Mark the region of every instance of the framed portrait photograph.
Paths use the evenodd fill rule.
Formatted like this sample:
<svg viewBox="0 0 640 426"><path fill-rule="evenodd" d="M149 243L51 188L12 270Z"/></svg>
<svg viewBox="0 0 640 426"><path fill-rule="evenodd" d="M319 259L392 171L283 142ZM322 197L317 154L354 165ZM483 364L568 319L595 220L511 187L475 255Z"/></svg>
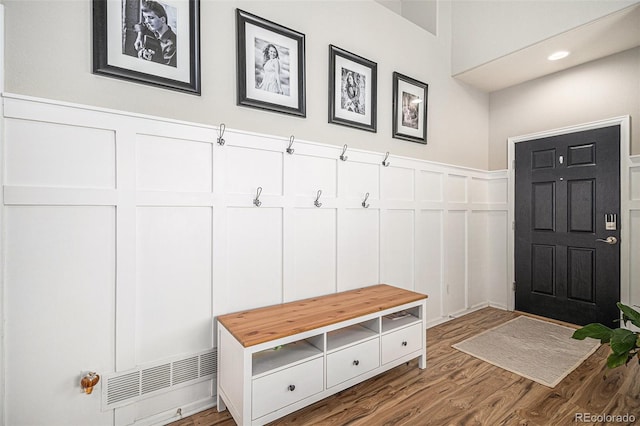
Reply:
<svg viewBox="0 0 640 426"><path fill-rule="evenodd" d="M394 71L393 76L393 104L392 108L393 114L393 121L392 126L394 138L425 144L427 143L427 113L428 85Z"/></svg>
<svg viewBox="0 0 640 426"><path fill-rule="evenodd" d="M200 95L200 55L199 0L93 0L93 73L135 82L152 85L193 94Z"/></svg>
<svg viewBox="0 0 640 426"><path fill-rule="evenodd" d="M377 63L371 61L332 45L329 45L329 122L369 131L376 132L377 98Z"/></svg>
<svg viewBox="0 0 640 426"><path fill-rule="evenodd" d="M269 21L242 10L236 8L237 48L237 104L250 107L306 117L305 78L305 35L301 33Z"/></svg>

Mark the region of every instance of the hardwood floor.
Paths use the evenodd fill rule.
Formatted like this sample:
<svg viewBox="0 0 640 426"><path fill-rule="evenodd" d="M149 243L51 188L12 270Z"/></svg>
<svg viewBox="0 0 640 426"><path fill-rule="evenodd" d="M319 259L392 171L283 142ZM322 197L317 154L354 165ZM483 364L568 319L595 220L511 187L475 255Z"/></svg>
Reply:
<svg viewBox="0 0 640 426"><path fill-rule="evenodd" d="M427 330L427 368L420 371L415 360L334 395L271 423L270 425L341 425L365 426L378 425L562 425L575 424L575 413L588 413L592 416L601 415L632 415L636 417L635 422L587 422L583 424L640 424L640 369L637 362L632 362L627 366L612 370L606 369L605 360L609 352L609 346L605 344L553 389L544 386L453 349L451 345L522 314L491 308L486 308ZM236 424L227 411L220 413L214 408L173 423L172 426L231 426Z"/></svg>

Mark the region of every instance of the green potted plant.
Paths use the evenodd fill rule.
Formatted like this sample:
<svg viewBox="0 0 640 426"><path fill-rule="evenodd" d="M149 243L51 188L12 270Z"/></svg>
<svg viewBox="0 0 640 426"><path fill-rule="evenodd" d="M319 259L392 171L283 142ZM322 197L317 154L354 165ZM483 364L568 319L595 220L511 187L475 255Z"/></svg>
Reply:
<svg viewBox="0 0 640 426"><path fill-rule="evenodd" d="M598 339L603 343L608 343L611 349L611 353L607 359L607 368L614 368L625 365L635 357L637 357L640 364L640 333L624 328L620 328L612 329L600 323L591 323L575 331L572 337L579 340L583 340L587 337ZM621 303L616 303L622 314L622 319L626 327L628 321L629 322L640 329L640 313L632 308Z"/></svg>

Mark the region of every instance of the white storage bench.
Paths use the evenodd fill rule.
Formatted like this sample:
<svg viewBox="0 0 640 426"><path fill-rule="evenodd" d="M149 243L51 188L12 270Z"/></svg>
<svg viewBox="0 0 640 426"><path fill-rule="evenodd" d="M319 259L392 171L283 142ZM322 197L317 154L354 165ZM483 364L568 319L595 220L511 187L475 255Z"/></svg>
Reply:
<svg viewBox="0 0 640 426"><path fill-rule="evenodd" d="M228 408L238 425L263 425L414 358L419 358L419 368L426 368L426 295L381 284L360 289L225 315L218 317L218 375L217 396L218 412Z"/></svg>

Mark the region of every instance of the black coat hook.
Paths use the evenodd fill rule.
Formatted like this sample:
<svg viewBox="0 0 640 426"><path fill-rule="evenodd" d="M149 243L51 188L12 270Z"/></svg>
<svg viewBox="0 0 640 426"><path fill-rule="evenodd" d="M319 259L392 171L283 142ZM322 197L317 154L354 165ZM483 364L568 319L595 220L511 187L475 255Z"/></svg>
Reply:
<svg viewBox="0 0 640 426"><path fill-rule="evenodd" d="M257 190L256 197L253 201L253 203L256 207L260 207L262 203L259 199L260 196L262 191L262 187L258 187Z"/></svg>
<svg viewBox="0 0 640 426"><path fill-rule="evenodd" d="M322 190L318 190L317 195L317 197L315 201L314 200L314 205L319 208L320 207L322 206L322 203L319 202L320 197L322 193Z"/></svg>
<svg viewBox="0 0 640 426"><path fill-rule="evenodd" d="M362 207L367 208L371 205L367 203L367 199L368 200L370 194L367 192L365 195L365 197L362 203Z"/></svg>
<svg viewBox="0 0 640 426"><path fill-rule="evenodd" d="M224 141L223 137L226 127L224 123L221 123L219 128L218 130L218 134L217 143L221 146L223 146L225 143L225 139Z"/></svg>
<svg viewBox="0 0 640 426"><path fill-rule="evenodd" d="M347 145L346 143L343 147L343 150L341 156L340 154L340 158L342 161L346 161L348 158L345 154L347 149Z"/></svg>
<svg viewBox="0 0 640 426"><path fill-rule="evenodd" d="M384 167L387 167L391 164L389 163L391 162L387 161L389 156L389 152L386 152L386 154L384 160L383 159L382 164Z"/></svg>
<svg viewBox="0 0 640 426"><path fill-rule="evenodd" d="M295 138L294 135L291 135L290 138L289 145L286 151L289 154L293 154L295 150L292 147L293 143Z"/></svg>

